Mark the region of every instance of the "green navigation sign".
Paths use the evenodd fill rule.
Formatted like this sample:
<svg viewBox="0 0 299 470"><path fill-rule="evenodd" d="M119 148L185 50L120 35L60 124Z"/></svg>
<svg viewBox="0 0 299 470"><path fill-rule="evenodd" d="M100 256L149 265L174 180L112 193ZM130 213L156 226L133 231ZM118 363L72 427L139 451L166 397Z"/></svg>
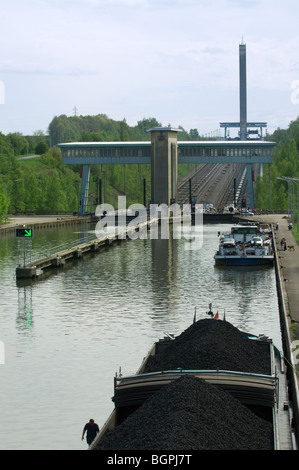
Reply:
<svg viewBox="0 0 299 470"><path fill-rule="evenodd" d="M34 233L32 228L18 228L16 229L15 230L15 234L16 238L32 238Z"/></svg>

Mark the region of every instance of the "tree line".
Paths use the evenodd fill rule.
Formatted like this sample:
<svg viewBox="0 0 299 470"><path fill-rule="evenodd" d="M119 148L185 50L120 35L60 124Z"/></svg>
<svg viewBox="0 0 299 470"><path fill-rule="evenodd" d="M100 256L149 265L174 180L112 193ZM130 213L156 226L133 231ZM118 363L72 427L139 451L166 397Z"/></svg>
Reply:
<svg viewBox="0 0 299 470"><path fill-rule="evenodd" d="M278 143L274 149L271 164L264 167L263 174L257 176L254 189L255 193L255 204L256 208L262 208L271 211L288 211L288 183L279 178L286 177L299 178L299 117L295 120L290 122L289 127L283 130L279 128L270 136L266 139Z"/></svg>
<svg viewBox="0 0 299 470"><path fill-rule="evenodd" d="M95 116L74 116L68 117L65 115L55 116L49 125L49 142L51 146L55 145L62 142L81 141L86 141L90 142L95 141L145 141L150 140L149 129L155 127L161 127L161 124L154 118L144 118L137 122L136 126L129 126L124 118L122 121L116 121L109 118L104 114L100 114ZM178 136L180 140L200 140L204 138L200 136L197 129L192 129L188 132L179 126L180 131Z"/></svg>

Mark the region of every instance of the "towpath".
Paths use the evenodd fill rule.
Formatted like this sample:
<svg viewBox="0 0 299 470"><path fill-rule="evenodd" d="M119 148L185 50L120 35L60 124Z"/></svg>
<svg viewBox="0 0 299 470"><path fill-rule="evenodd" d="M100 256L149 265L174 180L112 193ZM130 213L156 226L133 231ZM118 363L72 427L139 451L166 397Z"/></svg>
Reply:
<svg viewBox="0 0 299 470"><path fill-rule="evenodd" d="M36 215L28 216L24 216L20 215L22 216L17 216L9 217L6 224L0 224L0 230L3 229L13 227L18 227L24 225L29 225L40 224L48 222L54 222L63 218L68 218L72 216L47 215L43 216L34 216Z"/></svg>
<svg viewBox="0 0 299 470"><path fill-rule="evenodd" d="M270 214L272 215L255 216L253 220L263 221L267 223L272 223L274 227L274 240L276 244L282 282L285 293L286 308L292 324L293 339L299 339L299 247L296 242L293 232L288 229L288 219L286 215ZM281 238L285 238L287 245L287 250L284 250L281 245ZM275 229L276 222L278 222L278 230ZM294 231L298 228L295 226Z"/></svg>

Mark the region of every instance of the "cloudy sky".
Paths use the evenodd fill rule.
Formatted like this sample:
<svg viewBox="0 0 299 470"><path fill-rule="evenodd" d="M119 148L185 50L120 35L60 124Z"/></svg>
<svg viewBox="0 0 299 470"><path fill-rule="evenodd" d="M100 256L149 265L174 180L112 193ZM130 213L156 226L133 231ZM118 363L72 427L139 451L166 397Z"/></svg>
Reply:
<svg viewBox="0 0 299 470"><path fill-rule="evenodd" d="M196 127L201 135L216 133L221 121L239 121L239 44L244 41L247 51L247 117L249 121L267 121L270 134L278 127L287 128L290 122L299 116L299 0L26 0L2 1L0 39L1 43L0 66L0 133L20 132L25 135L40 130L46 133L49 124L55 115L66 114L93 115L102 113L115 120L125 119L130 126L145 118L154 117L163 125L181 126L188 131Z"/></svg>

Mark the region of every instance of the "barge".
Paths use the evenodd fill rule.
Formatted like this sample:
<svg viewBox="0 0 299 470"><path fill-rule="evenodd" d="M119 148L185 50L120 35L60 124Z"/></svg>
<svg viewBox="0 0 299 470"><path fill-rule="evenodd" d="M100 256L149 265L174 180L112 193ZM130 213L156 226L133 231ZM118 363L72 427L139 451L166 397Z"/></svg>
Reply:
<svg viewBox="0 0 299 470"><path fill-rule="evenodd" d="M231 228L231 233L221 235L219 241L219 247L214 257L216 265L237 266L273 266L274 262L274 253L270 233L261 228L257 225L236 225Z"/></svg>
<svg viewBox="0 0 299 470"><path fill-rule="evenodd" d="M220 449L235 450L239 449L292 450L296 446L292 430L292 407L289 401L285 365L280 353L269 338L251 335L240 331L224 320L208 318L195 322L178 337L168 335L154 343L135 375L124 376L120 373L114 377L114 409L89 450L114 450L187 449ZM234 437L230 437L225 447L224 441L233 429L231 419L236 427L234 434L239 436L236 443ZM183 395L177 400L178 391L174 391L175 385L183 390ZM212 443L207 440L210 432L213 436ZM202 387L194 393L194 387ZM258 429L262 430L259 438ZM157 440L153 442L153 434ZM195 395L189 396L189 391ZM220 433L221 440L217 442ZM209 416L209 409L213 410Z"/></svg>

